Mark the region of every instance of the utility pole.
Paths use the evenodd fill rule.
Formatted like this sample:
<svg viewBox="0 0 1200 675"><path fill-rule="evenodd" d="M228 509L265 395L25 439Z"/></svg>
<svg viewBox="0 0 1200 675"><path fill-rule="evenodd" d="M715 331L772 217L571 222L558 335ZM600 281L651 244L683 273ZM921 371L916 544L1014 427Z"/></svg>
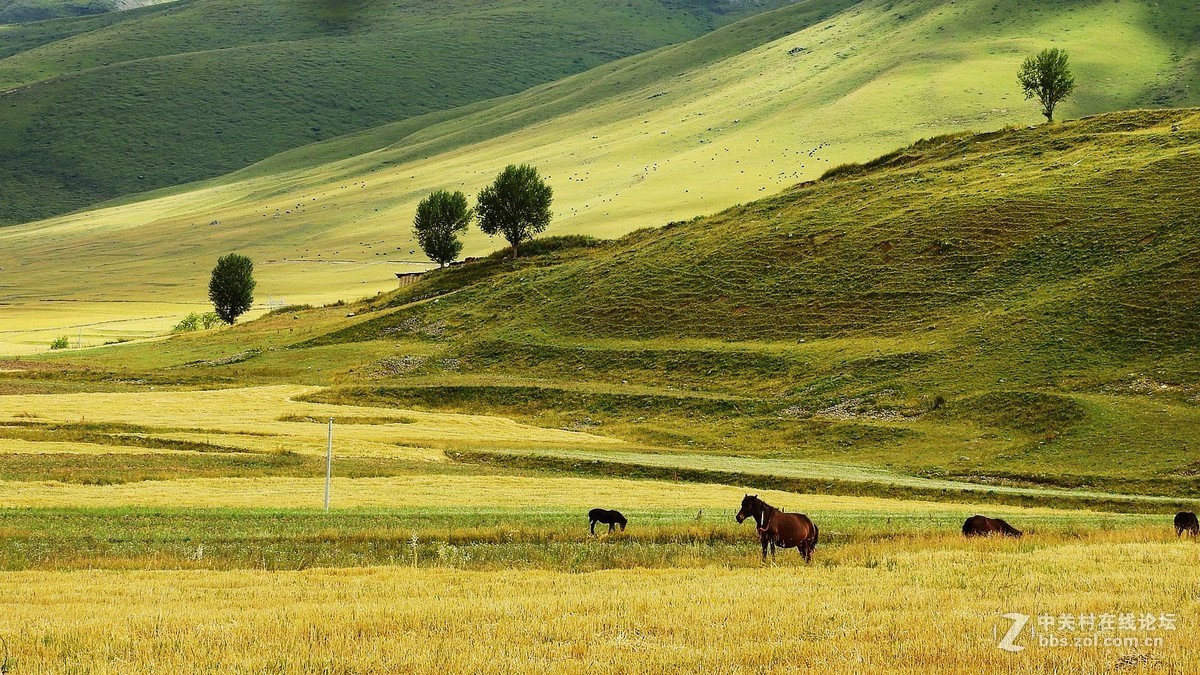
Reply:
<svg viewBox="0 0 1200 675"><path fill-rule="evenodd" d="M324 509L327 513L330 508L330 496L332 468L333 434L333 425L334 419L331 417L328 422L328 436L326 462L325 489L324 496Z"/></svg>

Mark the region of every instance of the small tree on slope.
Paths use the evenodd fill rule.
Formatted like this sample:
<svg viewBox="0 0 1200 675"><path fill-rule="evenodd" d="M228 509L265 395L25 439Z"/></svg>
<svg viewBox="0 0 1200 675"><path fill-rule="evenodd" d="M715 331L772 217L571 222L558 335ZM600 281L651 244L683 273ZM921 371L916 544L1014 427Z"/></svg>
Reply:
<svg viewBox="0 0 1200 675"><path fill-rule="evenodd" d="M473 211L469 209L466 196L461 192L452 193L442 190L432 193L418 205L413 227L414 234L420 246L427 256L442 267L457 258L463 247L457 235L466 231L473 217Z"/></svg>
<svg viewBox="0 0 1200 675"><path fill-rule="evenodd" d="M253 300L253 293L256 283L253 278L253 264L248 257L237 254L229 254L220 258L212 272L209 287L209 296L217 315L227 323L232 324L251 307Z"/></svg>
<svg viewBox="0 0 1200 675"><path fill-rule="evenodd" d="M479 193L477 201L477 210L481 230L489 235L502 234L511 246L514 259L520 243L545 230L550 222L553 191L540 177L536 169L528 165L509 165L496 179L494 183Z"/></svg>
<svg viewBox="0 0 1200 675"><path fill-rule="evenodd" d="M1040 54L1027 58L1023 63L1018 74L1018 81L1023 89L1026 100L1037 97L1043 108L1042 113L1048 122L1052 122L1054 111L1057 105L1075 90L1075 81L1068 65L1068 56L1066 52L1056 48L1043 50Z"/></svg>

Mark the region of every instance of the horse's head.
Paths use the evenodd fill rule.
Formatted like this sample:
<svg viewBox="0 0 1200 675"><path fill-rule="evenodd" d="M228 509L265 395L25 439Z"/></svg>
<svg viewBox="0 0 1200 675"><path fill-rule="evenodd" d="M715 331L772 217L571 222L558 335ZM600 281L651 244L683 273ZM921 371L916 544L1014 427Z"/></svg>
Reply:
<svg viewBox="0 0 1200 675"><path fill-rule="evenodd" d="M750 495L746 494L742 500L741 507L735 518L740 525L746 519L753 516L753 514L761 512L760 501L756 495Z"/></svg>

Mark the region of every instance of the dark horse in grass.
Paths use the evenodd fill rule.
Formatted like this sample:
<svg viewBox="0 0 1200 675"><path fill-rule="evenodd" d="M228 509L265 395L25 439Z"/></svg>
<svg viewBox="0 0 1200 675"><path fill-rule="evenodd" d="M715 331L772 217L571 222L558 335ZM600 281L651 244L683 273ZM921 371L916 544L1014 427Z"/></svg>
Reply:
<svg viewBox="0 0 1200 675"><path fill-rule="evenodd" d="M739 524L752 517L756 523L762 549L762 561L766 561L768 547L774 560L775 547L797 549L806 562L811 562L813 552L818 542L818 528L805 514L786 513L769 505L754 495L745 495L736 519Z"/></svg>
<svg viewBox="0 0 1200 675"><path fill-rule="evenodd" d="M1023 533L1013 527L1003 520L990 518L979 515L975 515L967 519L962 528L962 532L965 537L980 536L988 536L998 533L1004 536L1018 538L1022 537Z"/></svg>
<svg viewBox="0 0 1200 675"><path fill-rule="evenodd" d="M1178 512L1174 519L1174 525L1177 537L1181 537L1185 531L1193 537L1200 535L1200 522L1194 512Z"/></svg>
<svg viewBox="0 0 1200 675"><path fill-rule="evenodd" d="M609 533L613 532L615 527L619 524L621 531L624 531L627 524L627 519L618 511L601 509L597 508L589 511L590 529L591 534L595 535L595 526L597 522L603 523L609 525Z"/></svg>

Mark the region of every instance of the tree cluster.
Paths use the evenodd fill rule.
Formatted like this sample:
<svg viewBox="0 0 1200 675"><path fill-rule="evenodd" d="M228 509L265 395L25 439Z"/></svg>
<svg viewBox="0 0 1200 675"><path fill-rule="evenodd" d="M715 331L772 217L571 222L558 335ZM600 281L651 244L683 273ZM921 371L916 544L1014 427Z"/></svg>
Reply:
<svg viewBox="0 0 1200 675"><path fill-rule="evenodd" d="M469 207L466 196L461 192L434 191L418 205L413 230L419 244L429 258L444 267L458 256L463 247L458 235L467 231L471 222L477 219L480 228L486 235L502 235L510 245L515 259L520 244L545 230L551 222L552 188L543 181L535 167L527 165L509 165L498 175L493 184L483 189L478 195L474 209Z"/></svg>

